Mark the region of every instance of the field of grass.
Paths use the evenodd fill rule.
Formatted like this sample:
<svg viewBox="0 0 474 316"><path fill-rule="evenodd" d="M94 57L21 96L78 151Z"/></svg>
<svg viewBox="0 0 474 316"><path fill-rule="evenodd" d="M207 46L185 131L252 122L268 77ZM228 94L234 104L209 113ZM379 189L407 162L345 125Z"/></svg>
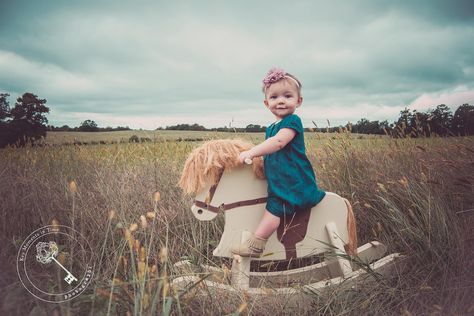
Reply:
<svg viewBox="0 0 474 316"><path fill-rule="evenodd" d="M99 132L65 132L51 131L47 133L44 143L51 145L72 144L76 143L93 144L103 144L124 143L129 142L131 137L135 135L140 139L145 139L152 142L175 141L197 141L209 139L240 138L257 142L263 140L265 133L234 133L224 132L202 131L184 131L162 130L131 130L127 131ZM336 137L338 134L330 133L306 133L312 138L327 138ZM364 139L383 138L386 136L352 134L352 138Z"/></svg>
<svg viewBox="0 0 474 316"><path fill-rule="evenodd" d="M324 294L304 293L311 304L297 307L275 300L270 303L252 299L244 294L233 297L183 295L170 288L169 281L179 273L173 269L173 263L186 259L219 267L230 262L212 257L212 251L219 240L223 225L223 217L210 222L198 222L189 211L192 198L184 195L176 185L186 157L199 142L179 141L137 143L120 143L119 137L127 139L132 135L157 139L165 136L169 139L242 137L255 142L261 140L262 135L254 134L241 135L212 133L200 135L177 132L158 131L158 136L127 131L123 136L110 135L118 143L87 146L50 146L0 149L0 212L2 273L0 279L1 315L27 315L30 311L39 315L119 315L192 314L219 315L235 313L256 314L399 315L474 315L474 231L474 138L393 139L383 138L360 139L343 134L329 137L313 133L307 133L307 153L315 169L320 187L349 199L353 206L357 222L359 243L378 240L386 244L390 253L401 252L409 257L409 264L402 274L371 283L363 288L351 288L341 285ZM74 227L87 237L93 249L92 260L97 264L93 283L78 299L60 304L48 304L35 299L22 287L17 276L15 263L18 247L35 228L56 223ZM75 134L56 132L48 135L47 143L54 144L74 142L74 138L89 143L88 134L98 137L98 133ZM65 253L63 259L66 263L72 259Z"/></svg>
<svg viewBox="0 0 474 316"><path fill-rule="evenodd" d="M131 130L127 131L97 132L47 132L47 136L45 140L46 144L73 144L76 142L91 144L97 144L101 142L109 144L112 143L129 142L130 138L135 135L139 138L148 139L154 142L173 141L177 140L186 141L193 141L207 139L226 138L230 135L237 135L240 137L263 137L262 133L249 134L239 133L212 132L204 131L183 131L161 130Z"/></svg>

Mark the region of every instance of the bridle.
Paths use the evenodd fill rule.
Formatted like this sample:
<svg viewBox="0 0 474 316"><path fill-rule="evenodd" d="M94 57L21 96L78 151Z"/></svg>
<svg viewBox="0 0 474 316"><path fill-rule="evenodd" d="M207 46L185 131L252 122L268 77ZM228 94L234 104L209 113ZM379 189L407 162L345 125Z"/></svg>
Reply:
<svg viewBox="0 0 474 316"><path fill-rule="evenodd" d="M218 185L224 172L224 167L220 172L217 180L215 184L211 186L205 201L194 200L194 204L200 208L204 208L212 212L217 213L220 211L224 212L224 211L239 207L260 204L267 202L267 197L239 201L227 204L223 202L220 206L215 206L211 205L211 203Z"/></svg>

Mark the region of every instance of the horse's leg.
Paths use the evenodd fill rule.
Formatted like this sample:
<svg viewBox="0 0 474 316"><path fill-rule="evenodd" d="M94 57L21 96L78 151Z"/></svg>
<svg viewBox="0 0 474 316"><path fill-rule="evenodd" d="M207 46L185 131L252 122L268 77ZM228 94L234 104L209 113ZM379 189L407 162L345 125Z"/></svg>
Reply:
<svg viewBox="0 0 474 316"><path fill-rule="evenodd" d="M347 277L353 271L347 254L345 251L343 242L341 239L336 226L333 222L330 222L325 225L327 234L328 234L330 244L334 249L335 256L334 260L338 263L337 268L338 271L330 271L333 277L342 275L343 277ZM330 267L330 264L327 265Z"/></svg>
<svg viewBox="0 0 474 316"><path fill-rule="evenodd" d="M249 287L250 264L251 258L249 257L242 257L238 255L234 255L234 258L232 263L231 278L231 284L236 287L242 289L248 289ZM251 234L249 231L243 231L241 237L241 243L243 243L250 238Z"/></svg>

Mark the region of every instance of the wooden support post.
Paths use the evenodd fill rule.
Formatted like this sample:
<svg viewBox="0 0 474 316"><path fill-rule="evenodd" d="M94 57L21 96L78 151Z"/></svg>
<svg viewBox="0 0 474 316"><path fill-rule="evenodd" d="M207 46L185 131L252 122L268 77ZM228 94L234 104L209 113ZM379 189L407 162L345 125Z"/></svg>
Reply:
<svg viewBox="0 0 474 316"><path fill-rule="evenodd" d="M231 284L236 287L242 289L248 289L249 287L250 264L251 258L249 257L242 257L238 255L234 255L231 272ZM251 233L247 231L243 231L241 238L241 243L245 242L250 238Z"/></svg>
<svg viewBox="0 0 474 316"><path fill-rule="evenodd" d="M334 260L338 263L336 268L339 270L337 274L339 274L345 278L349 276L352 272L351 264L347 257L348 256L344 248L344 244L339 234L336 225L332 222L328 222L325 226L329 239L330 243L334 248L335 256ZM331 274L335 274L335 271L331 271ZM336 275L331 275L334 277Z"/></svg>

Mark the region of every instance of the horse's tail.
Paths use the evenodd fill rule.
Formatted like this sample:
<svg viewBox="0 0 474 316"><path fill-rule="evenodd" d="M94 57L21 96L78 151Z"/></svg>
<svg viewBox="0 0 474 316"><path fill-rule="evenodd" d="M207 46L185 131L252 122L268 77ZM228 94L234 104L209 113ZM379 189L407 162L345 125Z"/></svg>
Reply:
<svg viewBox="0 0 474 316"><path fill-rule="evenodd" d="M347 199L343 198L346 204L347 210L347 220L348 238L347 249L348 254L353 256L357 254L357 235L355 218L352 207L350 203Z"/></svg>

